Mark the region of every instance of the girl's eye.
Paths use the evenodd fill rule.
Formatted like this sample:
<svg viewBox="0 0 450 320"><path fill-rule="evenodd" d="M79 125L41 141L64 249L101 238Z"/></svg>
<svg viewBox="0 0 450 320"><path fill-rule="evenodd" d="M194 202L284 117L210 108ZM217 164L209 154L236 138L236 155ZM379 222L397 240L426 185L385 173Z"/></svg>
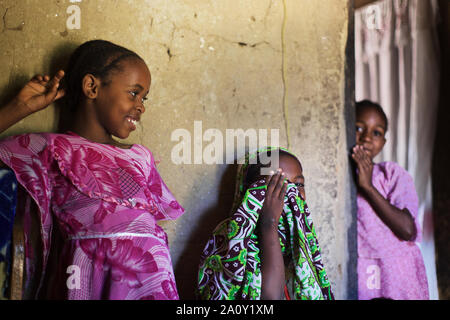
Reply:
<svg viewBox="0 0 450 320"><path fill-rule="evenodd" d="M304 184L302 183L295 183L296 187L299 188L304 188Z"/></svg>
<svg viewBox="0 0 450 320"><path fill-rule="evenodd" d="M133 98L134 99L138 96L139 92L131 91L129 92L130 94ZM148 99L147 97L143 97L141 100L142 103L144 104Z"/></svg>
<svg viewBox="0 0 450 320"><path fill-rule="evenodd" d="M357 126L356 127L356 132L362 132L363 130L361 127Z"/></svg>
<svg viewBox="0 0 450 320"><path fill-rule="evenodd" d="M383 134L379 131L374 131L374 135L377 137L381 137L382 135Z"/></svg>

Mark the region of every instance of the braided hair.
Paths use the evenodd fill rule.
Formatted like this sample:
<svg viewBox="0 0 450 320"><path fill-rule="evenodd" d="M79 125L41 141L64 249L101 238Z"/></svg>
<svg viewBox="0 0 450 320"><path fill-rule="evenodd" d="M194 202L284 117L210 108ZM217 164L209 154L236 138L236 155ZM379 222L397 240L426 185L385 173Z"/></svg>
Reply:
<svg viewBox="0 0 450 320"><path fill-rule="evenodd" d="M91 74L101 79L102 86L110 84L110 76L113 71L121 71L120 62L126 59L133 58L143 60L139 55L132 51L108 41L102 40L91 40L82 44L72 53L65 71L64 83L63 85L66 92L65 99L68 106L72 111L80 104L82 97L82 80L86 74Z"/></svg>

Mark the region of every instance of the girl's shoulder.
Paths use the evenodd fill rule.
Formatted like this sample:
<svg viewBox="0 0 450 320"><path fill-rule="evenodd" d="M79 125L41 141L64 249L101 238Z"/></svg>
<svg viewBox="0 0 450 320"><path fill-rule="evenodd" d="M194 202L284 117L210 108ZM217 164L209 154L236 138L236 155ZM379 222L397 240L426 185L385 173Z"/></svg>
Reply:
<svg viewBox="0 0 450 320"><path fill-rule="evenodd" d="M149 160L149 161L153 166L155 163L155 162L153 154L150 149L149 149L143 145L139 144L133 144L130 150L134 150L132 151L139 153Z"/></svg>
<svg viewBox="0 0 450 320"><path fill-rule="evenodd" d="M78 147L82 146L95 148L98 152L110 154L120 153L129 154L137 154L153 158L153 156L150 150L144 146L139 144L131 144L131 145L118 142L116 145L106 144L94 142L82 137L75 133L69 131L69 132L61 134L50 134L49 139L48 138L50 144L53 144L62 140L70 142L70 144Z"/></svg>
<svg viewBox="0 0 450 320"><path fill-rule="evenodd" d="M32 153L36 153L40 152L48 147L51 143L51 134L47 133L24 133L19 135L10 136L5 138L0 141L0 146L3 150L7 150L12 153L25 153L23 154Z"/></svg>
<svg viewBox="0 0 450 320"><path fill-rule="evenodd" d="M392 161L384 161L374 165L378 174L382 175L386 181L395 185L396 185L398 181L408 182L412 182L412 177L410 173L405 169L397 163Z"/></svg>
<svg viewBox="0 0 450 320"><path fill-rule="evenodd" d="M136 149L142 151L140 152L144 152L151 156L153 159L153 155L152 152L148 148L141 144L133 144L130 149Z"/></svg>
<svg viewBox="0 0 450 320"><path fill-rule="evenodd" d="M386 161L375 164L375 166L376 166L381 170L388 172L406 172L407 174L407 171L397 163L393 161Z"/></svg>
<svg viewBox="0 0 450 320"><path fill-rule="evenodd" d="M71 132L63 134L51 134L48 138L48 142L54 150L61 149L65 151L69 150L74 151L82 149L85 150L95 150L95 152L102 154L108 157L114 157L119 156L131 157L138 156L153 159L151 151L142 145L138 144L127 145L119 142L114 145L94 142Z"/></svg>
<svg viewBox="0 0 450 320"><path fill-rule="evenodd" d="M55 133L43 132L36 132L34 133L25 133L7 137L0 142L10 144L16 143L23 147L27 147L31 146L36 148L36 145L40 145L43 148L52 145L57 138L62 137L72 140L78 138L68 134Z"/></svg>

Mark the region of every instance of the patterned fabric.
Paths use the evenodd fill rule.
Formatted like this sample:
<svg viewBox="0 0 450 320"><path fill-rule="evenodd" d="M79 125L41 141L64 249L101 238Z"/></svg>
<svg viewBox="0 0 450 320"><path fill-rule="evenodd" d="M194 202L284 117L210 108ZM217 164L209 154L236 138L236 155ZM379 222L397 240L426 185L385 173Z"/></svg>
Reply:
<svg viewBox="0 0 450 320"><path fill-rule="evenodd" d="M399 240L389 228L381 220L371 206L362 195L358 194L357 199L358 210L357 217L358 245L358 278L359 286L358 293L359 299L363 300L381 297L404 300L409 299L429 299L427 278L423 258L420 250L415 242ZM417 230L416 242L421 241L421 229L417 218L418 212L418 199L415 189L413 180L409 173L394 162L384 162L374 165L372 179L372 183L382 196L399 209L407 208L414 218Z"/></svg>
<svg viewBox="0 0 450 320"><path fill-rule="evenodd" d="M11 241L17 194L17 181L15 177L14 172L8 169L0 169L0 281L1 279L0 286L1 290L0 297L6 298L6 290L8 286L11 269Z"/></svg>
<svg viewBox="0 0 450 320"><path fill-rule="evenodd" d="M109 145L93 143L73 133L65 134L38 134L26 134L9 138L0 143L0 159L14 171L19 182L34 200L39 208L40 228L42 239L42 272L36 297L41 296L46 267L50 265L49 256L53 229L57 230L63 241L52 243L59 246L57 254L57 269L52 271L52 283L46 283L47 298L70 299L178 299L166 232L156 224L156 220L175 219L185 211L175 199L158 174L151 151L140 145L134 145L129 149L123 149ZM26 253L26 259L33 259L31 253Z"/></svg>
<svg viewBox="0 0 450 320"><path fill-rule="evenodd" d="M232 216L222 222L216 227L201 256L198 279L198 298L209 300L232 300L236 299L253 300L261 299L261 262L259 256L259 242L255 229L264 201L267 187L264 180L260 180L252 184L249 189L244 192L241 187L245 169L248 165L249 156L238 174L239 187L236 195L244 194L240 201L240 205ZM280 219L278 227L281 249L286 261L291 261L286 267L286 274L291 275L293 299L334 299L330 284L322 262L319 245L308 207L303 199L301 199L295 184L289 184L284 203L284 209Z"/></svg>

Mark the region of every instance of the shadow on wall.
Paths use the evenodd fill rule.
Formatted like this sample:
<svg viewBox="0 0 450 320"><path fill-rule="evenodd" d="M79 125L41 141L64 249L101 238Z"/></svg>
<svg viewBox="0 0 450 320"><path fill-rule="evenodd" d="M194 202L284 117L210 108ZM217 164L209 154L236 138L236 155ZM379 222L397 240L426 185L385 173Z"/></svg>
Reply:
<svg viewBox="0 0 450 320"><path fill-rule="evenodd" d="M49 63L47 72L51 75L55 74L60 69L65 69L71 54L75 51L74 50L82 43L65 43L55 48L53 56L54 57ZM55 111L57 116L58 121L57 132L62 133L67 131L69 127L70 121L74 115L72 110L67 107L67 103L65 97L55 102L56 107ZM65 83L65 79L63 78L62 85L64 89Z"/></svg>
<svg viewBox="0 0 450 320"><path fill-rule="evenodd" d="M81 43L67 42L55 47L46 57L47 61L44 61L42 69L38 72L43 75L46 74L53 76L58 70L62 69L64 70L72 53ZM22 88L34 75L34 74L30 76L27 72L20 68L17 72L12 73L12 74L8 81L8 85L0 91L0 106L3 106L13 99ZM54 103L56 107L55 109L56 117L54 118L58 119L57 132L62 132L66 131L72 115L66 106L65 98L62 98ZM64 85L64 78L62 84Z"/></svg>
<svg viewBox="0 0 450 320"><path fill-rule="evenodd" d="M206 244L214 229L219 223L230 215L234 198L237 169L238 165L235 164L227 166L222 176L218 187L219 197L217 203L203 213L199 215L198 223L196 226L192 226L192 230L182 252L174 269L180 299L189 300L195 299L195 290L197 286L198 272L198 268L201 254Z"/></svg>
<svg viewBox="0 0 450 320"><path fill-rule="evenodd" d="M47 74L53 76L58 70L62 69L64 70L72 53L81 43L67 42L59 45L54 48L53 51L48 54L39 73L43 75ZM0 106L3 106L13 99L22 88L34 75L30 75L20 68L17 72L13 72L6 87L0 89ZM56 119L58 119L57 133L66 131L68 125L72 115L66 107L64 98L55 102ZM25 132L15 132L14 134L19 134ZM64 78L63 80L63 86L64 84Z"/></svg>
<svg viewBox="0 0 450 320"><path fill-rule="evenodd" d="M25 74L21 72L16 72L18 73L13 73L9 79L8 83L5 87L1 88L0 89L0 106L4 106L5 105L13 99L28 80L30 80Z"/></svg>

